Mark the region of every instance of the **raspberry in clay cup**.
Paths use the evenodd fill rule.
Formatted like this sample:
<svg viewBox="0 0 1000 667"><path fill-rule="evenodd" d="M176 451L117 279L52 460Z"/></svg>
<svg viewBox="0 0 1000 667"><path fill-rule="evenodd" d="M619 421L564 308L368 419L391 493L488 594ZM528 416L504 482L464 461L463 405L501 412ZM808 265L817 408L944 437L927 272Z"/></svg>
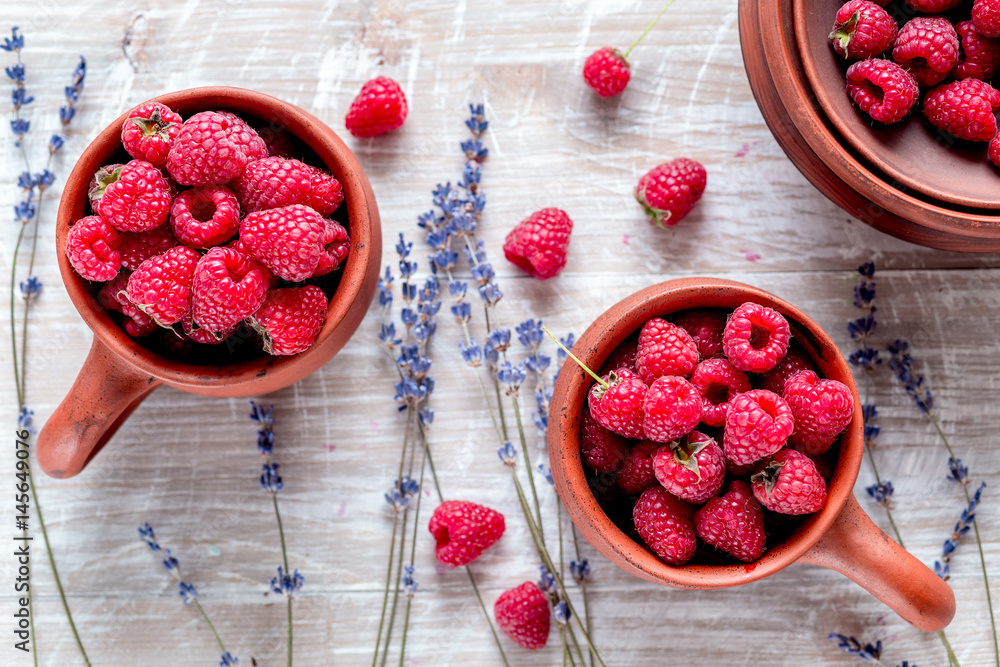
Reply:
<svg viewBox="0 0 1000 667"><path fill-rule="evenodd" d="M686 322L691 311L731 313L747 303L771 310L788 324L792 359L806 358L818 377L845 387L853 399L851 420L824 456L832 471L827 480L815 475L809 478L826 485L824 502L820 488L815 500L788 499L783 475L797 475L804 454L771 453L771 444L741 472L730 472L731 478L706 502L681 503L655 480L639 496L620 494L595 495L594 475L581 452L581 423L596 380L569 360L559 373L551 403L547 441L556 489L576 527L597 550L627 572L661 585L683 588L712 589L737 586L765 578L796 562L818 565L843 573L920 630L937 631L948 625L955 612L955 597L947 583L885 535L862 510L852 494L864 451L861 406L849 366L830 337L804 313L774 295L742 283L712 278L688 278L654 285L629 296L596 319L574 346L574 356L589 368L598 368L652 318ZM765 522L766 544L760 545L760 515L790 509L794 511L781 513L775 534ZM758 419L786 420L788 408L762 406ZM772 367L748 373L750 384L759 388ZM767 503L763 506L752 492L749 480L758 470L757 491ZM706 435L724 445L722 430L710 427ZM672 457L676 442L663 444L662 456ZM794 452L793 443L775 442L781 452ZM690 527L694 526L698 541L692 552ZM685 450L675 455L682 462L692 455ZM775 393L762 389L752 389L758 396ZM681 558L675 545L686 545ZM670 495L655 502L655 494ZM667 505L678 507L665 514ZM670 542L671 530L678 542Z"/></svg>
<svg viewBox="0 0 1000 667"><path fill-rule="evenodd" d="M304 378L333 358L357 329L375 293L381 261L381 231L377 205L365 173L347 146L330 128L302 109L262 93L238 88L209 87L164 94L143 104L160 103L186 121L210 112L206 127L160 138L170 143L163 177L175 201L182 192L196 193L177 210L174 228L166 218L154 231L119 231L117 248L110 232L79 234L72 259L64 251L72 229L92 212L89 192L95 174L105 166L135 164L148 171L121 143L128 110L104 130L83 153L66 182L57 216L56 239L61 274L70 298L94 334L93 347L72 389L38 435L37 450L40 467L52 477L77 475L146 396L162 384L200 395L238 397L274 392ZM298 283L282 282L241 243L229 214L242 205L220 180L227 181L254 161L266 159L275 135L285 139L280 145L294 153L286 158L309 180L292 199L276 202L296 211L307 204L320 206L311 274ZM216 288L210 294L195 287L191 309L153 284L144 291L141 304L119 302L130 277L138 296L144 264L170 253L188 256L203 267L204 283ZM322 314L311 304L309 328L282 326L282 312L306 307L287 298L252 323L246 314L264 307L263 294L278 288L325 302ZM183 150L193 150L193 137L203 130L227 148L205 162L205 174L196 174L182 161L168 157L184 138ZM284 248L269 248L267 259L274 265ZM116 260L122 264L118 275L109 277ZM241 196L254 186L243 181ZM164 302L181 310L165 312ZM72 263L85 267L86 277ZM107 196L110 186L95 195ZM208 144L197 149L213 151Z"/></svg>

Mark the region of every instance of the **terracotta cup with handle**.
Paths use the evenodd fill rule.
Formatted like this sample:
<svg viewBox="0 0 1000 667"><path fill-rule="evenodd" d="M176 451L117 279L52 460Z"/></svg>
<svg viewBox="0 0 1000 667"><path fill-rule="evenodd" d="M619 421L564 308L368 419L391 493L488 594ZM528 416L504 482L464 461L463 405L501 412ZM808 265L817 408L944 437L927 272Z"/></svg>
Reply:
<svg viewBox="0 0 1000 667"><path fill-rule="evenodd" d="M751 563L717 565L696 563L676 566L666 564L640 542L629 537L606 515L589 485L580 453L580 421L594 380L570 360L560 371L550 406L548 448L556 487L576 527L599 552L624 570L649 581L678 588L713 589L736 586L763 579L796 562L818 565L840 572L864 588L914 626L925 631L937 631L948 625L955 613L955 597L948 585L876 526L855 500L853 490L864 451L861 404L850 368L831 338L799 309L764 291L738 282L713 278L689 278L653 285L626 298L598 317L574 346L574 353L589 367L596 370L613 351L649 319L698 308L732 309L749 300L775 309L788 319L798 346L811 358L821 376L845 383L852 391L855 407L853 420L837 443L837 464L828 485L828 499L823 509L809 517L785 539L768 547L761 558Z"/></svg>
<svg viewBox="0 0 1000 667"><path fill-rule="evenodd" d="M325 324L311 348L294 356L232 355L226 344L194 361L159 352L128 336L97 300L97 286L76 275L63 252L69 227L88 212L88 189L93 174L104 164L129 161L120 140L124 114L108 126L83 153L65 184L57 217L56 238L60 271L69 296L94 335L92 348L72 389L47 422L37 438L37 458L42 469L54 478L75 476L108 441L134 409L156 388L164 384L195 394L228 397L247 396L279 390L305 377L328 362L347 342L361 322L374 295L381 262L381 235L379 215L371 185L354 155L329 127L298 107L262 93L232 87L205 87L174 92L155 98L187 118L198 111L221 110L232 111L254 125L267 140L267 132L287 133L317 166L324 167L342 183L345 199L333 216L348 229L351 242L349 256L337 273Z"/></svg>

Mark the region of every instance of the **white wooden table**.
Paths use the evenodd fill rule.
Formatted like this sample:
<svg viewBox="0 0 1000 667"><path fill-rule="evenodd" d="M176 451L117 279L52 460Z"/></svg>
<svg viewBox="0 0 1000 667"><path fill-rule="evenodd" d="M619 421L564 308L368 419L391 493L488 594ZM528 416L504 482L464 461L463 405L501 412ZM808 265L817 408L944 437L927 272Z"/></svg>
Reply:
<svg viewBox="0 0 1000 667"><path fill-rule="evenodd" d="M741 62L735 0L680 0L633 55L634 79L619 100L601 101L581 81L583 59L600 45L626 46L661 7L654 1L275 2L218 0L18 3L5 1L0 32L17 23L25 34L29 92L36 96L29 149L38 164L77 53L86 54L89 69L84 97L55 171L63 178L93 136L123 110L159 93L198 85L229 84L260 90L299 105L343 133L345 110L363 82L379 73L400 81L411 112L402 130L375 140L347 139L371 178L381 211L387 264L399 231L413 239L423 273L425 252L415 218L429 207L432 186L460 175L467 103L486 102L490 127L484 185L489 201L481 231L507 297L499 305L505 325L540 316L553 330L581 332L605 308L643 286L677 276L716 275L763 287L802 307L846 349L855 266L870 258L878 264L878 342L907 337L935 394L943 427L976 479L989 483L979 517L996 597L1000 595L1000 520L994 494L1000 486L996 400L1000 317L999 256L952 254L917 247L880 234L840 212L799 174L771 137L753 100ZM257 487L259 460L245 400L205 399L163 387L148 398L83 474L65 481L36 476L57 563L93 665L215 665L219 651L210 633L135 532L147 520L177 557L228 646L247 666L284 664L284 601L264 591L281 558L270 501ZM391 522L382 494L392 483L404 423L392 400L394 374L376 340L378 313L374 306L356 336L334 360L304 381L260 400L275 405L277 450L285 487L280 495L292 563L307 579L296 605L296 665L368 665L377 629ZM945 664L939 639L912 629L851 582L827 570L799 565L743 589L697 592L659 588L624 574L584 545L593 570L590 590L596 642L610 665L852 665L826 637L832 631L885 640L885 663ZM433 346L436 420L429 431L446 494L498 507L508 517L508 534L473 567L488 605L504 590L537 576L535 557L509 481L497 460L487 413L457 352L458 331L444 316ZM932 564L964 503L944 479L947 458L935 434L886 369L878 375L873 396L882 414L878 466L896 487L896 517L910 550ZM407 665L499 665L499 658L462 573L435 569L431 537L421 529ZM46 286L32 319L28 399L40 426L67 392L89 348L91 336L63 290L55 261L52 205L45 214L37 273ZM517 221L544 205L565 208L576 222L566 271L545 284L525 276L501 258L502 238ZM638 177L653 165L681 155L699 159L709 170L708 190L697 210L672 231L648 225L630 193ZM975 545L964 540L951 565L959 612L947 632L964 666L992 665L992 642ZM81 665L36 533L32 571L39 665ZM12 648L15 561L6 548L0 562L0 664L28 665L31 659ZM9 212L18 199L16 151L5 123L0 136L0 210ZM526 652L503 639L513 665L561 665L558 635L542 651ZM0 404L15 412L6 334L0 349ZM873 479L865 463L856 493L881 526L886 516L863 493ZM2 224L2 275L8 276L16 225ZM545 488L543 512L552 526L558 501ZM127 27L132 30L131 65L121 46ZM0 533L12 545L12 519ZM10 330L4 307L0 330Z"/></svg>

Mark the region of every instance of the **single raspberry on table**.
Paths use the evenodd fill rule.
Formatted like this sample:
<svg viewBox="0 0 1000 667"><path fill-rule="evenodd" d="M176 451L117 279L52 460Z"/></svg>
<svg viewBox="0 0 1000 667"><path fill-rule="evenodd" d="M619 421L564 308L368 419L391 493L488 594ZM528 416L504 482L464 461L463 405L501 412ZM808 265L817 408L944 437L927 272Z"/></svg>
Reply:
<svg viewBox="0 0 1000 667"><path fill-rule="evenodd" d="M697 547L697 536L692 520L693 508L690 504L672 495L660 485L654 485L645 490L635 503L633 510L633 521L637 531L643 540L662 561L674 565L681 565L687 562L694 554Z"/></svg>
<svg viewBox="0 0 1000 667"><path fill-rule="evenodd" d="M773 368L760 377L760 388L765 389L779 395L783 394L785 383L788 379L799 372L806 370L815 371L815 367L809 359L794 347L789 347L783 359Z"/></svg>
<svg viewBox="0 0 1000 667"><path fill-rule="evenodd" d="M789 439L789 445L809 456L818 456L826 452L851 421L854 407L853 397L847 385L833 379L821 379L813 371L802 371L787 380L782 396L791 410L795 426L794 432Z"/></svg>
<svg viewBox="0 0 1000 667"><path fill-rule="evenodd" d="M240 228L240 208L235 194L226 187L219 185L207 185L192 188L182 192L175 198L170 211L170 225L176 238L189 247L200 249L205 249L227 242Z"/></svg>
<svg viewBox="0 0 1000 667"><path fill-rule="evenodd" d="M638 342L636 337L631 337L615 349L602 365L599 375L603 375L613 370L624 368L634 372L635 370Z"/></svg>
<svg viewBox="0 0 1000 667"><path fill-rule="evenodd" d="M505 521L502 514L490 508L469 501L450 500L442 502L434 511L427 527L436 542L435 553L438 561L450 567L464 566L475 560L485 551L499 540L505 529Z"/></svg>
<svg viewBox="0 0 1000 667"><path fill-rule="evenodd" d="M166 167L172 177L181 185L195 186L227 183L242 173L248 163L267 157L267 148L260 136L244 121L234 114L222 111L206 111L195 114L183 123L168 153Z"/></svg>
<svg viewBox="0 0 1000 667"><path fill-rule="evenodd" d="M959 62L953 73L957 79L975 78L986 81L992 78L1000 64L1000 40L986 37L979 33L971 20L956 23L956 31L960 37L961 54Z"/></svg>
<svg viewBox="0 0 1000 667"><path fill-rule="evenodd" d="M826 484L813 461L807 456L795 450L783 449L778 452L751 477L751 486L753 494L764 507L774 512L791 515L807 514L817 512L826 504L827 490Z"/></svg>
<svg viewBox="0 0 1000 667"><path fill-rule="evenodd" d="M109 281L117 275L121 267L120 238L118 231L99 216L87 216L74 223L68 230L65 253L75 271L86 280L99 281Z"/></svg>
<svg viewBox="0 0 1000 667"><path fill-rule="evenodd" d="M262 210L278 208L295 204L307 205L325 217L334 212L344 199L343 189L339 181L324 171L295 159L276 157L268 157L249 164L240 176L233 180L232 185L244 214Z"/></svg>
<svg viewBox="0 0 1000 667"><path fill-rule="evenodd" d="M635 192L635 197L651 221L659 227L673 227L689 213L700 199L706 187L707 181L707 172L701 164L687 158L678 158L673 161L656 166L648 172L639 180Z"/></svg>
<svg viewBox="0 0 1000 667"><path fill-rule="evenodd" d="M998 127L994 113L1000 106L1000 92L987 83L976 79L965 79L940 86L928 92L923 103L923 113L931 124L962 139L973 141L989 142L996 136Z"/></svg>
<svg viewBox="0 0 1000 667"><path fill-rule="evenodd" d="M262 335L264 348L267 353L274 355L292 355L306 350L312 345L326 320L328 308L328 301L322 290L317 287L309 285L304 287L275 289L269 291L263 304L248 320L252 327Z"/></svg>
<svg viewBox="0 0 1000 667"><path fill-rule="evenodd" d="M628 451L617 477L619 487L627 494L638 494L655 481L655 475L653 467L653 458L662 444L643 439Z"/></svg>
<svg viewBox="0 0 1000 667"><path fill-rule="evenodd" d="M720 311L706 310L694 310L685 313L674 319L675 323L687 331L694 342L702 358L707 359L722 356L723 352L723 333L726 322L726 315Z"/></svg>
<svg viewBox="0 0 1000 667"><path fill-rule="evenodd" d="M859 107L874 120L886 124L892 124L900 121L907 116L919 97L919 86L916 79L907 71L894 62L881 59L867 59L853 63L848 69L846 74L848 94Z"/></svg>
<svg viewBox="0 0 1000 667"><path fill-rule="evenodd" d="M618 471L622 466L629 451L628 442L624 437L601 426L591 415L589 411L584 411L581 418L581 428L580 435L581 455L585 464L596 472L609 473Z"/></svg>
<svg viewBox="0 0 1000 667"><path fill-rule="evenodd" d="M604 47L594 52L586 59L583 70L583 77L587 84L602 98L608 98L619 94L626 88L630 78L630 64L618 50L610 47Z"/></svg>
<svg viewBox="0 0 1000 667"><path fill-rule="evenodd" d="M123 146L131 157L147 161L158 167L163 167L166 163L167 156L172 142L179 132L182 122L181 116L162 103L148 102L137 107L129 112L122 126L121 139Z"/></svg>
<svg viewBox="0 0 1000 667"><path fill-rule="evenodd" d="M345 121L346 127L355 137L364 138L378 136L398 128L404 123L408 113L407 101L401 87L394 81L386 77L378 77L365 83L361 90L350 106Z"/></svg>
<svg viewBox="0 0 1000 667"><path fill-rule="evenodd" d="M1000 37L1000 0L975 0L972 7L971 14L971 18L975 26L979 33L986 37L992 38L996 38Z"/></svg>
<svg viewBox="0 0 1000 667"><path fill-rule="evenodd" d="M154 165L142 160L133 160L120 169L116 180L107 185L100 200L98 213L111 225L120 231L142 232L154 229L166 221L170 210L171 200L170 187L163 175Z"/></svg>
<svg viewBox="0 0 1000 667"><path fill-rule="evenodd" d="M664 376L674 376L689 377L698 363L699 353L696 345L688 332L681 327L656 316L644 324L639 336L635 363L636 371L647 385L652 384L657 379Z"/></svg>
<svg viewBox="0 0 1000 667"><path fill-rule="evenodd" d="M121 266L133 272L145 260L162 253L179 244L168 225L162 225L158 228L145 232L121 232L120 237Z"/></svg>
<svg viewBox="0 0 1000 667"><path fill-rule="evenodd" d="M255 212L247 215L240 224L240 243L246 251L260 261L279 277L295 282L322 275L338 267L347 255L349 244L346 230L336 222L324 218L307 206L297 204L281 208Z"/></svg>
<svg viewBox="0 0 1000 667"><path fill-rule="evenodd" d="M501 631L521 647L530 650L542 649L546 644L550 629L550 613L548 599L543 591L533 582L526 582L515 588L504 592L497 599L494 605L494 616Z"/></svg>
<svg viewBox="0 0 1000 667"><path fill-rule="evenodd" d="M759 304L748 302L737 307L731 315L724 330L723 343L725 355L735 368L745 372L763 373L773 369L785 356L791 336L790 328L786 319L777 311Z"/></svg>
<svg viewBox="0 0 1000 667"><path fill-rule="evenodd" d="M683 500L694 503L701 503L716 495L721 488L725 478L726 468L723 452L715 440L699 431L694 431L674 446L666 445L659 447L653 459L653 466L656 479L667 491Z"/></svg>
<svg viewBox="0 0 1000 667"><path fill-rule="evenodd" d="M704 542L721 550L744 562L750 562L759 558L763 553L766 539L763 524L763 513L760 505L755 499L748 484L742 481L735 481L730 484L728 491L725 495L709 500L705 506L695 512L693 521L697 534Z"/></svg>
<svg viewBox="0 0 1000 667"><path fill-rule="evenodd" d="M774 453L784 447L795 426L792 412L787 403L778 395L768 391L759 389L736 395L730 402L723 439L723 449L726 457L738 466L745 466Z"/></svg>
<svg viewBox="0 0 1000 667"><path fill-rule="evenodd" d="M898 35L897 25L890 15L878 5L867 0L851 0L838 9L833 30L828 37L832 42L834 50L840 55L855 60L877 56L892 47Z"/></svg>
<svg viewBox="0 0 1000 667"><path fill-rule="evenodd" d="M696 388L687 380L678 376L663 376L654 381L649 388L643 403L644 422L643 427L646 438L661 443L671 442L691 432L700 423L702 412L702 399Z"/></svg>
<svg viewBox="0 0 1000 667"><path fill-rule="evenodd" d="M121 163L117 163L102 166L95 172L90 181L88 188L88 198L91 204L92 209L96 214L99 210L99 203L108 185L118 180L120 176L120 171L125 165Z"/></svg>
<svg viewBox="0 0 1000 667"><path fill-rule="evenodd" d="M900 30L892 52L892 59L911 74L920 86L928 87L937 85L949 75L958 63L959 57L959 43L957 34L951 22L941 17L916 17L907 22Z"/></svg>
<svg viewBox="0 0 1000 667"><path fill-rule="evenodd" d="M133 272L128 281L127 292L129 300L161 326L169 326L179 322L190 312L192 299L191 286L195 269L201 256L198 252L184 246L176 246L161 254L147 259Z"/></svg>
<svg viewBox="0 0 1000 667"><path fill-rule="evenodd" d="M690 379L691 384L695 387L702 399L702 410L701 421L710 426L719 427L724 425L729 402L734 395L750 391L751 387L746 374L736 368L727 360L723 358L706 359L698 365Z"/></svg>
<svg viewBox="0 0 1000 667"><path fill-rule="evenodd" d="M546 208L534 213L519 223L508 233L503 246L505 257L519 268L542 281L556 276L565 266L568 247L573 226L573 222L565 211L557 208Z"/></svg>
<svg viewBox="0 0 1000 667"><path fill-rule="evenodd" d="M608 387L596 382L589 394L589 411L596 421L606 428L627 438L640 439L645 437L643 426L644 415L643 410L643 403L649 388L636 373L623 367L607 374L603 378Z"/></svg>
<svg viewBox="0 0 1000 667"><path fill-rule="evenodd" d="M247 255L232 249L221 247L213 247L198 262L192 282L193 297L192 304L192 316L195 323L201 328L213 333L220 333L229 329L257 311L263 303L267 294L270 280L267 269Z"/></svg>

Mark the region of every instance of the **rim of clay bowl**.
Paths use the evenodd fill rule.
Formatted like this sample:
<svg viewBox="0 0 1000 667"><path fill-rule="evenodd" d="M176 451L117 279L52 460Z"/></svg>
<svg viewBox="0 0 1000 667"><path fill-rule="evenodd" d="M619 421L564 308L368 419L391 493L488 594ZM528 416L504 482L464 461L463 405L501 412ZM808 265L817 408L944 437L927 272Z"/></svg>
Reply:
<svg viewBox="0 0 1000 667"><path fill-rule="evenodd" d="M1000 216L935 206L894 187L883 180L846 147L811 97L811 89L800 64L791 19L791 0L779 0L773 3L756 0L740 0L740 35L747 73L756 101L769 126L785 153L814 186L835 203L870 226L901 239L936 249L969 252L994 252L1000 249Z"/></svg>
<svg viewBox="0 0 1000 667"><path fill-rule="evenodd" d="M279 357L263 354L260 358L217 365L188 363L160 355L128 336L101 306L90 282L76 274L63 251L70 224L87 214L87 190L93 173L121 149L120 133L127 111L117 118L94 139L80 157L66 181L57 214L56 245L60 271L71 300L97 339L134 367L171 385L197 392L219 390L230 395L241 395L233 386L253 380L251 393L265 393L302 379L331 359L355 331L374 295L381 259L381 233L377 206L368 179L354 155L332 129L301 108L263 93L234 87L209 86L167 93L148 100L162 102L186 117L198 111L221 109L234 111L285 130L306 144L343 185L351 245L349 257L340 269L340 281L330 301L327 319L312 347L297 355Z"/></svg>
<svg viewBox="0 0 1000 667"><path fill-rule="evenodd" d="M758 288L730 280L698 277L674 280L647 287L615 304L590 325L572 350L589 367L598 369L610 353L651 318L696 308L722 308L730 310L749 300L775 309L787 317L800 346L816 365L823 377L840 380L850 388L855 404L852 421L838 441L838 463L828 486L828 501L822 510L808 517L788 538L768 550L754 563L721 565L693 564L674 566L664 562L643 544L629 537L604 513L588 484L580 454L579 436L580 420L593 380L570 360L559 373L551 404L548 450L556 487L576 527L599 552L627 572L656 583L682 588L722 588L750 583L775 573L801 558L833 524L853 491L863 455L863 436L861 403L849 366L832 339L811 319L786 301Z"/></svg>

